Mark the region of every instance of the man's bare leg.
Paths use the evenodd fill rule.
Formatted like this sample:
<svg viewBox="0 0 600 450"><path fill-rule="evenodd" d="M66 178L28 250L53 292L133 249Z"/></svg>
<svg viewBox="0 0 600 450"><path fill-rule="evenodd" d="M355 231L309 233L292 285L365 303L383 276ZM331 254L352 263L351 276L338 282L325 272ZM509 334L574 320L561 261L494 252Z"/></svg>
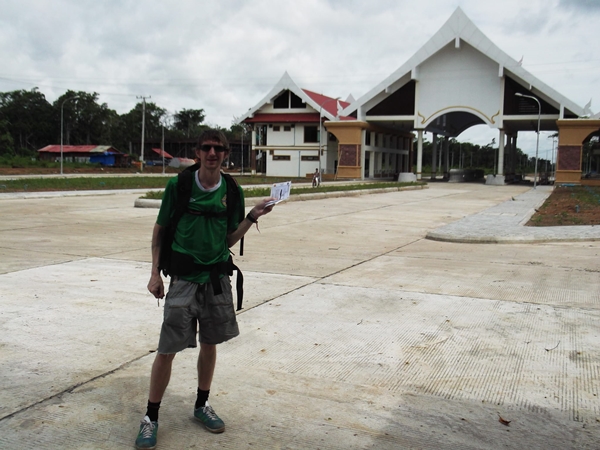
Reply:
<svg viewBox="0 0 600 450"><path fill-rule="evenodd" d="M225 430L225 426L222 420L216 414L210 405L205 407L212 381L216 362L216 345L201 344L197 367L198 373L198 396L196 402L194 416L203 423L208 430L214 433L220 433Z"/></svg>
<svg viewBox="0 0 600 450"><path fill-rule="evenodd" d="M150 384L149 401L155 403L160 402L165 392L170 380L172 364L174 358L176 354L161 354L157 353L152 367Z"/></svg>
<svg viewBox="0 0 600 450"><path fill-rule="evenodd" d="M210 389L214 373L216 362L217 350L216 345L206 344L201 343L197 366L198 374L198 386L200 390L209 391Z"/></svg>

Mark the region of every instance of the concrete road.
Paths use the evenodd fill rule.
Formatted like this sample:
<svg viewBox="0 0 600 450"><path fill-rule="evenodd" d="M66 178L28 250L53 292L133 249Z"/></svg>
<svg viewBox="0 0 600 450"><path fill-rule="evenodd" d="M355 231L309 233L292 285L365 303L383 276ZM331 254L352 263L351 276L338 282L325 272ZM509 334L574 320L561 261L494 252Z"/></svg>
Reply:
<svg viewBox="0 0 600 450"><path fill-rule="evenodd" d="M245 275L245 309L238 315L242 336L220 346L211 402L228 427L223 435L211 435L193 421L196 351L188 350L176 357L172 379L161 409L158 449L207 448L248 449L445 449L600 448L600 330L599 241L492 244L445 242L424 239L427 234L454 224L529 191L526 187L439 183L422 190L280 204L247 234L245 256L236 258ZM163 310L145 289L149 273L150 235L157 211L132 207L138 194L28 199L0 199L0 448L131 449L147 399L148 380Z"/></svg>

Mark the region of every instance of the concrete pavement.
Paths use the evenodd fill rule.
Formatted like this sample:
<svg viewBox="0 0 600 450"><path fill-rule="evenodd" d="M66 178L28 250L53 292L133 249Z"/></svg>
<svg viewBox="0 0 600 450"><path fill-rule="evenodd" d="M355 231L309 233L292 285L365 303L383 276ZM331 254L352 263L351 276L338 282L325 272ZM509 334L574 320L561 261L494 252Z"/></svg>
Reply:
<svg viewBox="0 0 600 450"><path fill-rule="evenodd" d="M595 235L573 242L508 242L501 245L476 243L451 242L425 239L479 217L484 219L503 205L523 207L529 187L435 183L429 189L280 204L247 234L245 256L235 258L246 274L246 308L238 315L242 336L220 346L211 402L228 426L225 434L214 436L203 430L191 418L195 387L195 351L189 349L176 357L173 377L162 405L158 448L351 449L446 448L598 448L600 429L599 389L600 247ZM0 329L0 448L132 448L147 397L148 379L163 311L145 290L149 269L149 240L157 210L133 207L136 192L106 196L0 199ZM517 213L503 211L494 218L508 216L518 225Z"/></svg>

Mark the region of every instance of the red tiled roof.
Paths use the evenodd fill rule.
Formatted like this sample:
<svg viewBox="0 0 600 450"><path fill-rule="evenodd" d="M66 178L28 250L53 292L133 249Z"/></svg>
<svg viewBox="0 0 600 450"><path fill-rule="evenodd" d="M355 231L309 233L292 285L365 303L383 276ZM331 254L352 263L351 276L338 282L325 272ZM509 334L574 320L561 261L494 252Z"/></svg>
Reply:
<svg viewBox="0 0 600 450"><path fill-rule="evenodd" d="M161 149L156 148L152 148L152 151L156 153L160 156L162 156L163 152ZM169 152L164 151L164 157L167 158L173 158L173 156L168 153Z"/></svg>
<svg viewBox="0 0 600 450"><path fill-rule="evenodd" d="M350 105L350 103L341 100L337 100L333 98L320 94L304 89L302 89L311 99L321 106L331 114L337 117L337 103L339 103L343 109Z"/></svg>
<svg viewBox="0 0 600 450"><path fill-rule="evenodd" d="M262 114L258 113L252 117L243 121L246 123L299 123L303 122L314 123L319 123L319 114L317 113L264 113Z"/></svg>
<svg viewBox="0 0 600 450"><path fill-rule="evenodd" d="M63 145L63 153L111 153L118 154L122 153L110 146L88 145ZM38 150L38 152L56 153L60 153L61 149L61 145L49 145Z"/></svg>

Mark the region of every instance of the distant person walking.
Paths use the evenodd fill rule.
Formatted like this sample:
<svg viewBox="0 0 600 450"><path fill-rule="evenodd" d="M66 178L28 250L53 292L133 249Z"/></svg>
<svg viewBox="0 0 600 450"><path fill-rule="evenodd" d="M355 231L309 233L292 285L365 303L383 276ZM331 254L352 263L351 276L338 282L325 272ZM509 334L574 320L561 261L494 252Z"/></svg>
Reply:
<svg viewBox="0 0 600 450"><path fill-rule="evenodd" d="M173 359L177 353L187 348L197 347L196 338L197 329L200 349L197 365L197 396L192 415L213 433L222 433L226 426L208 403L208 399L216 363L217 345L239 335L229 277L232 264L229 250L260 217L270 212L273 206L266 207L268 198L259 203L245 216L243 190L232 180L226 179L220 170L224 160L229 154L228 140L219 130L207 130L199 137L196 155L200 164L190 175L189 191L181 191L177 176L169 179L152 236L152 264L148 290L158 299L164 298L164 287L159 265L163 239L176 210L182 211L178 197L184 192L189 201L176 226L171 247L170 269L171 281L164 305L164 317L157 351L151 372L147 410L141 424L135 444L137 449L154 449L157 443L159 409L170 378ZM233 207L227 208L229 202L234 202Z"/></svg>
<svg viewBox="0 0 600 450"><path fill-rule="evenodd" d="M320 186L320 175L318 167L313 174L312 183L312 187L316 187Z"/></svg>

